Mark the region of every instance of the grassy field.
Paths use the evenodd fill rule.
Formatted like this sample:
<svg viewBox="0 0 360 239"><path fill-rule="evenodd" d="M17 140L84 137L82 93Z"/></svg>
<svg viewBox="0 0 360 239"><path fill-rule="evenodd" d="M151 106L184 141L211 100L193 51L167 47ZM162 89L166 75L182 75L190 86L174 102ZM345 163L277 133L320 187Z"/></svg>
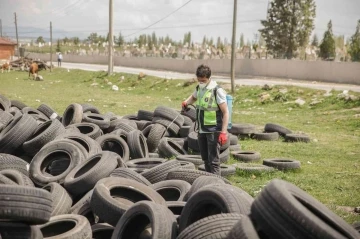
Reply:
<svg viewBox="0 0 360 239"><path fill-rule="evenodd" d="M234 183L255 197L272 178L280 178L293 183L312 195L350 223L360 220L360 215L346 210L346 207L355 207L360 206L360 100L350 101L336 98L340 92L331 91L331 96L324 96L325 91L293 87L276 86L266 92L260 87L237 87L234 96L233 123L253 123L262 131L265 124L270 122L280 124L289 128L296 132L302 132L308 134L312 139L310 143L286 143L281 140L272 142L249 140L240 141L243 149L259 151L263 159L278 157L292 158L301 161L302 166L300 170L288 172L279 172L256 175L244 174L239 174L230 178ZM45 80L41 82L29 80L26 72L15 72L0 74L0 93L12 99L20 100L32 107L37 107L42 103L46 103L62 114L68 105L75 102L80 103L88 102L98 107L103 113L111 111L119 115L136 114L138 109L153 110L159 105L167 106L179 109L182 100L192 93L196 85L184 86L184 81L176 80L166 80L149 76L139 81L136 75L122 74L107 77L105 72L89 72L78 70L67 71L55 68L54 72L41 72ZM259 102L259 95L264 92L269 93L272 98L267 102L263 103ZM293 102L299 97L307 102L301 107ZM120 91L112 91L108 81L118 86ZM321 102L313 106L309 104L314 98ZM349 93L359 97L359 93ZM120 80L123 75L125 80ZM232 159L230 163L236 162Z"/></svg>

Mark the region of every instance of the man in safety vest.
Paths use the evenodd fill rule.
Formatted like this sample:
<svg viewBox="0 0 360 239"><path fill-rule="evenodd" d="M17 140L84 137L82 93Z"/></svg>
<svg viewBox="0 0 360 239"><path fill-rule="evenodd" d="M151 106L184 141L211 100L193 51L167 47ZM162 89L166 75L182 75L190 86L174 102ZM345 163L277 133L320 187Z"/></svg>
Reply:
<svg viewBox="0 0 360 239"><path fill-rule="evenodd" d="M210 79L211 75L211 69L205 65L201 65L197 68L196 73L197 79L199 83L192 95L182 102L182 107L185 108L189 105L196 102L196 121L199 127L198 141L202 159L204 162L206 171L209 172L220 175L220 146L224 144L227 140L227 129L229 117L228 107L227 106L226 93L215 81Z"/></svg>

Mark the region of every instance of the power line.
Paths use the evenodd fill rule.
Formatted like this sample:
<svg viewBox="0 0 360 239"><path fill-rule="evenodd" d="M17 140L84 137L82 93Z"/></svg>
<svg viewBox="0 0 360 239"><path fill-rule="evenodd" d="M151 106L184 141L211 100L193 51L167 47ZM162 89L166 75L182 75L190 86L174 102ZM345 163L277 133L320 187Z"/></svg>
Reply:
<svg viewBox="0 0 360 239"><path fill-rule="evenodd" d="M131 36L140 32L144 30L148 29L152 26L164 20L173 14L178 11L182 8L184 7L192 1L193 0L190 0L184 4L169 14L157 21L142 29L126 36L123 37L125 38Z"/></svg>

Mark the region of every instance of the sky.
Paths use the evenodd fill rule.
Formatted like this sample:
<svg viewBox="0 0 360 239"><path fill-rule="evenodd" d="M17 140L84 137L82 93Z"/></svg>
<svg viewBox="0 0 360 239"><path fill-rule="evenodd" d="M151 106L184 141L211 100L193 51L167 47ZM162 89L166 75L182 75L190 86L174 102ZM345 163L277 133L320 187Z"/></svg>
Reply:
<svg viewBox="0 0 360 239"><path fill-rule="evenodd" d="M232 31L232 23L234 0L114 0L114 35L121 33L129 40L141 34L150 34L155 31L158 37L168 35L175 40L182 40L185 33L191 31L192 41L201 42L204 36L211 37L216 41L217 37L231 41ZM77 36L83 39L93 32L103 35L107 35L109 18L109 0L0 0L0 19L2 20L3 34L11 37L15 36L14 11L17 15L19 38L35 37L41 35L48 38L50 21L52 21L54 38L60 38ZM357 22L360 18L360 0L315 0L317 7L314 32L321 38L327 26L327 22L331 19L333 23L333 30L335 35L343 35L347 38L354 34ZM268 0L238 0L237 17L237 39L241 38L240 33L244 34L246 40L253 40L255 35L261 27L260 21L266 18ZM145 30L141 30L162 19L166 18Z"/></svg>

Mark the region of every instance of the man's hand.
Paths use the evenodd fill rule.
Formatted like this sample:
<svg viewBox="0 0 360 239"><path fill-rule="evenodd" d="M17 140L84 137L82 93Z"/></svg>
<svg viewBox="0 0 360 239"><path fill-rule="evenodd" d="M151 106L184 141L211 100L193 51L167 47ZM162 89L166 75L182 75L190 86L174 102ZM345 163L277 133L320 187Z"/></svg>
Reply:
<svg viewBox="0 0 360 239"><path fill-rule="evenodd" d="M187 101L183 101L182 104L181 104L183 109L186 109L188 105Z"/></svg>
<svg viewBox="0 0 360 239"><path fill-rule="evenodd" d="M224 145L227 141L228 137L227 138L227 133L223 132L220 132L219 136L218 141L220 144L220 145Z"/></svg>

